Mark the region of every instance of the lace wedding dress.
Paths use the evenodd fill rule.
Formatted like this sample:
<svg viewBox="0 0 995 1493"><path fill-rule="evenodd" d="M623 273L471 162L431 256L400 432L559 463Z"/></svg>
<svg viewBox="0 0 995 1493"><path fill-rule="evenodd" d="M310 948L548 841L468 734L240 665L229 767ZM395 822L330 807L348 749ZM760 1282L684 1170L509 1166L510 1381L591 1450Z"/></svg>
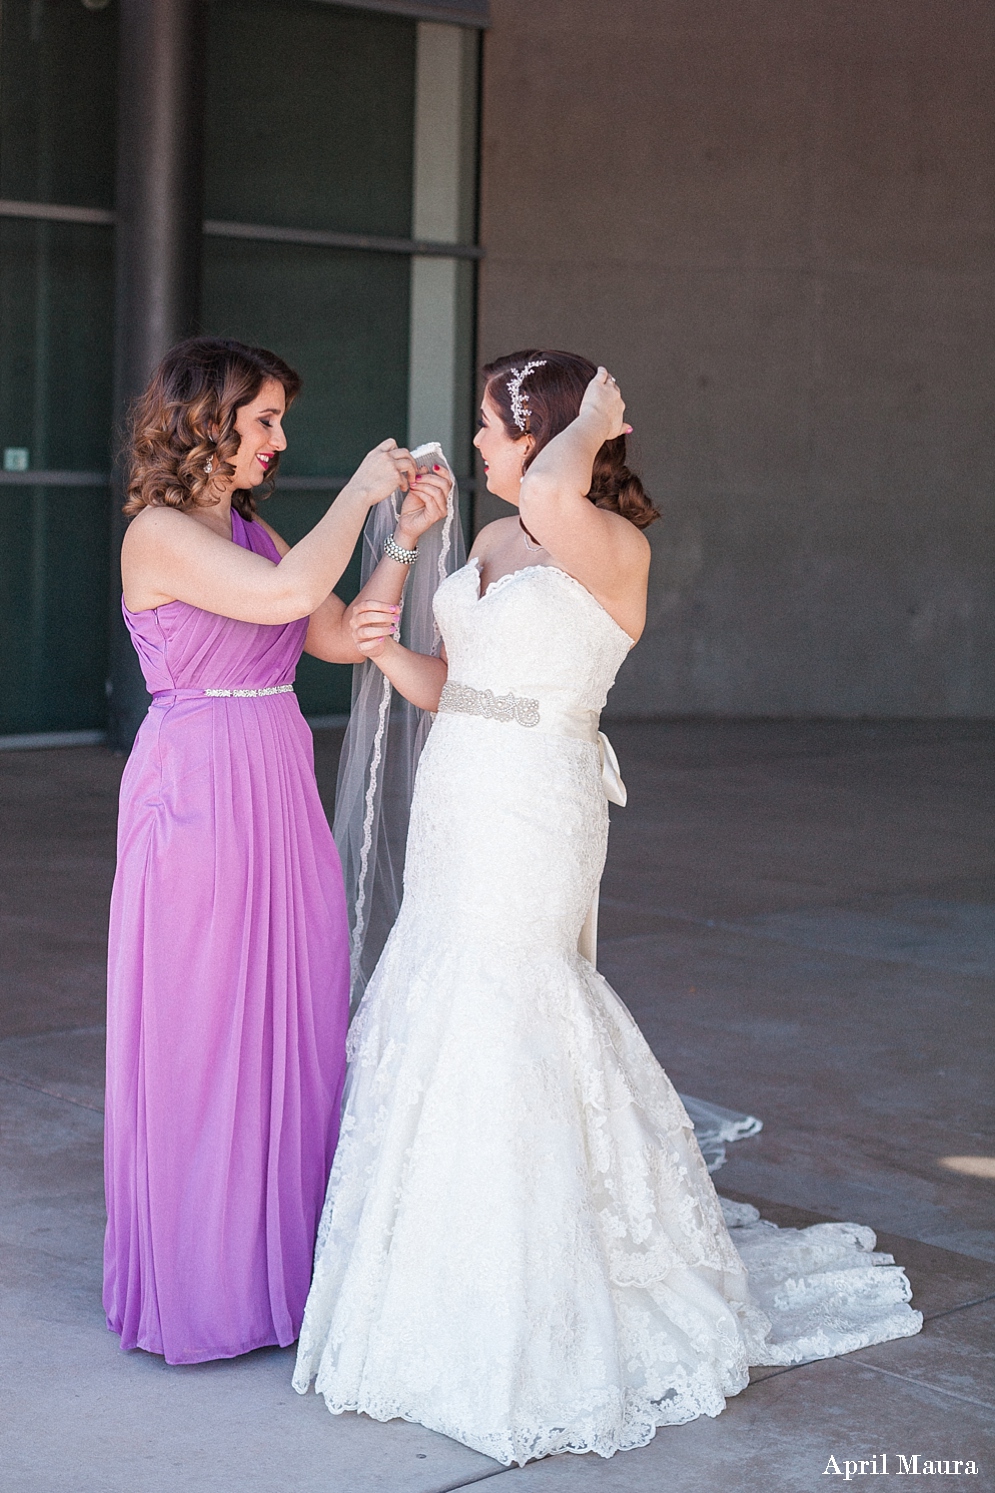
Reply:
<svg viewBox="0 0 995 1493"><path fill-rule="evenodd" d="M472 562L440 585L435 608L449 657L449 680L419 766L410 824L403 905L350 1032L350 1068L341 1134L322 1217L294 1384L303 1393L314 1379L330 1410L417 1421L507 1464L565 1451L606 1455L648 1443L657 1428L712 1414L748 1383L748 1365L791 1363L834 1355L920 1330L907 1279L866 1228L844 1223L781 1231L744 1206L719 1202L686 1111L622 1002L577 948L605 861L608 820L596 719L631 640L579 583L552 566L531 566L500 579L481 597L479 572Z"/></svg>

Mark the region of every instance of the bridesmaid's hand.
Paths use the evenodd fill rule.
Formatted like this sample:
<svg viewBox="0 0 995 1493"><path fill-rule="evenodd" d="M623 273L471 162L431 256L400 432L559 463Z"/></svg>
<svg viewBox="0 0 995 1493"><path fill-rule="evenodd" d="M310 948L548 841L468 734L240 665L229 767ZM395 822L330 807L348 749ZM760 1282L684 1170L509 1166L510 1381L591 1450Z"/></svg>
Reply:
<svg viewBox="0 0 995 1493"><path fill-rule="evenodd" d="M430 469L418 472L411 484L401 508L394 539L402 547L412 549L416 547L419 538L438 522L446 516L448 499L453 480L446 468L436 465Z"/></svg>
<svg viewBox="0 0 995 1493"><path fill-rule="evenodd" d="M345 619L356 649L370 659L377 659L383 654L392 639L396 637L400 615L400 605L370 600L357 599L347 610Z"/></svg>
<svg viewBox="0 0 995 1493"><path fill-rule="evenodd" d="M578 419L595 425L604 432L600 437L603 442L631 432L632 427L624 422L625 405L616 381L604 367L599 367L597 373L588 385L582 400Z"/></svg>
<svg viewBox="0 0 995 1493"><path fill-rule="evenodd" d="M388 438L367 454L348 485L355 484L362 492L367 505L371 507L387 498L397 489L407 492L416 475L416 465L408 449L398 446L394 438Z"/></svg>

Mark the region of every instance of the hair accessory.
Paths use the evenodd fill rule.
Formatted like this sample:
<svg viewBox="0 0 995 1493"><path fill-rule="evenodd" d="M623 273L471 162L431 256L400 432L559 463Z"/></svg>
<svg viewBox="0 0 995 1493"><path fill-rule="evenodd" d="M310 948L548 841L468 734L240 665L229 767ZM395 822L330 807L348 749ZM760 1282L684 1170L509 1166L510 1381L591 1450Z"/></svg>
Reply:
<svg viewBox="0 0 995 1493"><path fill-rule="evenodd" d="M512 417L516 426L522 433L526 433L531 412L521 391L523 381L531 371L546 365L547 359L530 360L519 370L514 370L508 380L507 386L510 399Z"/></svg>
<svg viewBox="0 0 995 1493"><path fill-rule="evenodd" d="M383 549L385 555L403 565L412 565L418 558L417 548L407 549L397 544L392 535L387 535L384 540Z"/></svg>

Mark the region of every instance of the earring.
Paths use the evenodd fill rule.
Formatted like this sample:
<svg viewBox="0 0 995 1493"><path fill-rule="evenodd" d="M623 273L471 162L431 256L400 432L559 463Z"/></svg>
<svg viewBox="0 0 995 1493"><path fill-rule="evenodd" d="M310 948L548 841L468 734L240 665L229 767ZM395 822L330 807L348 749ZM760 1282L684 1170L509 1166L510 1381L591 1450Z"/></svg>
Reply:
<svg viewBox="0 0 995 1493"><path fill-rule="evenodd" d="M204 467L205 474L209 476L213 470L213 458L209 458Z"/></svg>

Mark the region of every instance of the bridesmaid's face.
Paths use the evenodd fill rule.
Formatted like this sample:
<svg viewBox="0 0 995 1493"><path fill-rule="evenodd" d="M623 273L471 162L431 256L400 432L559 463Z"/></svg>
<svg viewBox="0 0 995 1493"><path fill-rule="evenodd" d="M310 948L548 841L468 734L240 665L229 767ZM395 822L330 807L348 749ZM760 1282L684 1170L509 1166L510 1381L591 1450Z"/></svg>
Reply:
<svg viewBox="0 0 995 1493"><path fill-rule="evenodd" d="M254 400L238 408L234 427L240 438L239 449L235 459L235 474L231 482L232 489L252 489L264 481L277 453L286 449L287 443L282 424L286 409L286 400L284 388L277 380L266 380Z"/></svg>
<svg viewBox="0 0 995 1493"><path fill-rule="evenodd" d="M485 390L480 409L480 426L473 443L483 457L487 490L517 507L524 462L531 448L531 438L525 434L513 440L508 434L498 409Z"/></svg>

